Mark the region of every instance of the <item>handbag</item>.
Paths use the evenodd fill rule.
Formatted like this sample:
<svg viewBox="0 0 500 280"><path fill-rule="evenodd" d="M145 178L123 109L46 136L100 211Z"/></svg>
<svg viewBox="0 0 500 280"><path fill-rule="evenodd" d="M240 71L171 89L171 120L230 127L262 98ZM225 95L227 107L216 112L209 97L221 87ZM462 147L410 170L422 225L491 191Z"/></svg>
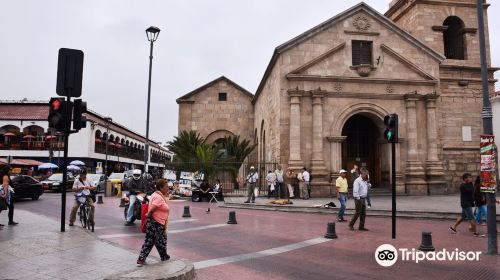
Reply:
<svg viewBox="0 0 500 280"><path fill-rule="evenodd" d="M6 198L2 197L0 197L0 211L7 210L8 208L8 207L7 203Z"/></svg>

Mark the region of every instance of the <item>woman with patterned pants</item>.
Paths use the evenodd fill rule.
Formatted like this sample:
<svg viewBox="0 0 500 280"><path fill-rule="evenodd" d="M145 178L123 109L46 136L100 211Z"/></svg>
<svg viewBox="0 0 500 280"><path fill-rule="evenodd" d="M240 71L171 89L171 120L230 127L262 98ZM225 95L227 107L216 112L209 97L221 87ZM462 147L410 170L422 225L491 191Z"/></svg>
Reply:
<svg viewBox="0 0 500 280"><path fill-rule="evenodd" d="M145 242L142 247L137 263L138 267L144 265L147 257L155 245L160 255L161 261L165 261L171 258L167 253L167 234L166 232L168 223L169 207L167 203L168 199L167 195L168 193L168 186L165 180L161 179L156 183L156 190L153 194L150 199L148 212L146 216L147 217Z"/></svg>

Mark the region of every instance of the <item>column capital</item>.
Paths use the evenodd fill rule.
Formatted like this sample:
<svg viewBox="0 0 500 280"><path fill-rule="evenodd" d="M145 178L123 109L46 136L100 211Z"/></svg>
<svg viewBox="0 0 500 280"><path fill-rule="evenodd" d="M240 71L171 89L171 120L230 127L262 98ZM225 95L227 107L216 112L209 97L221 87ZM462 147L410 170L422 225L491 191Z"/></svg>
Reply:
<svg viewBox="0 0 500 280"><path fill-rule="evenodd" d="M348 136L327 136L326 139L330 142L336 142L340 143L344 142L347 137Z"/></svg>
<svg viewBox="0 0 500 280"><path fill-rule="evenodd" d="M287 92L289 96L290 97L301 97L305 95L305 91L304 90L300 90L298 87L294 89L288 89Z"/></svg>
<svg viewBox="0 0 500 280"><path fill-rule="evenodd" d="M326 90L322 90L321 87L318 87L318 89L312 90L310 91L311 93L312 98L315 99L319 99L323 98L326 94Z"/></svg>

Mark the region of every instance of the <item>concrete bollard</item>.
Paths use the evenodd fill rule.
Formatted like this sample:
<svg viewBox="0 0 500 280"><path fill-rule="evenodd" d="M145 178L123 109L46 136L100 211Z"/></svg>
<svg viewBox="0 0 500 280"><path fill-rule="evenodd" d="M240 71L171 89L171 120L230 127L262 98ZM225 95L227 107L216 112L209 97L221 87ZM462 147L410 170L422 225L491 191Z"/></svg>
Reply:
<svg viewBox="0 0 500 280"><path fill-rule="evenodd" d="M97 204L103 204L103 197L101 196L97 196Z"/></svg>
<svg viewBox="0 0 500 280"><path fill-rule="evenodd" d="M190 207L188 206L184 206L184 212L182 216L184 218L190 218L191 216L190 211Z"/></svg>
<svg viewBox="0 0 500 280"><path fill-rule="evenodd" d="M330 239L334 239L338 238L336 233L335 224L334 222L327 224L327 232L324 237Z"/></svg>
<svg viewBox="0 0 500 280"><path fill-rule="evenodd" d="M432 233L430 232L422 232L422 239L421 244L419 248L420 251L435 251L435 249L432 243Z"/></svg>
<svg viewBox="0 0 500 280"><path fill-rule="evenodd" d="M230 211L229 214L229 219L227 223L228 224L237 224L236 218L236 214L235 211Z"/></svg>

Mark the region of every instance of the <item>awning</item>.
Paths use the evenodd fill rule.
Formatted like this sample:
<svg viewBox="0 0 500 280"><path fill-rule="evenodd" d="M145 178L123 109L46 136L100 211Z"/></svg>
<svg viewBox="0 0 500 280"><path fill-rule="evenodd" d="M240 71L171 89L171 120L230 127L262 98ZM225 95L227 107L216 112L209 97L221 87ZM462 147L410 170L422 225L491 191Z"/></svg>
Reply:
<svg viewBox="0 0 500 280"><path fill-rule="evenodd" d="M21 166L38 166L44 163L39 161L28 159L13 159L10 164L12 165ZM6 158L0 158L0 164L4 165L8 163Z"/></svg>

